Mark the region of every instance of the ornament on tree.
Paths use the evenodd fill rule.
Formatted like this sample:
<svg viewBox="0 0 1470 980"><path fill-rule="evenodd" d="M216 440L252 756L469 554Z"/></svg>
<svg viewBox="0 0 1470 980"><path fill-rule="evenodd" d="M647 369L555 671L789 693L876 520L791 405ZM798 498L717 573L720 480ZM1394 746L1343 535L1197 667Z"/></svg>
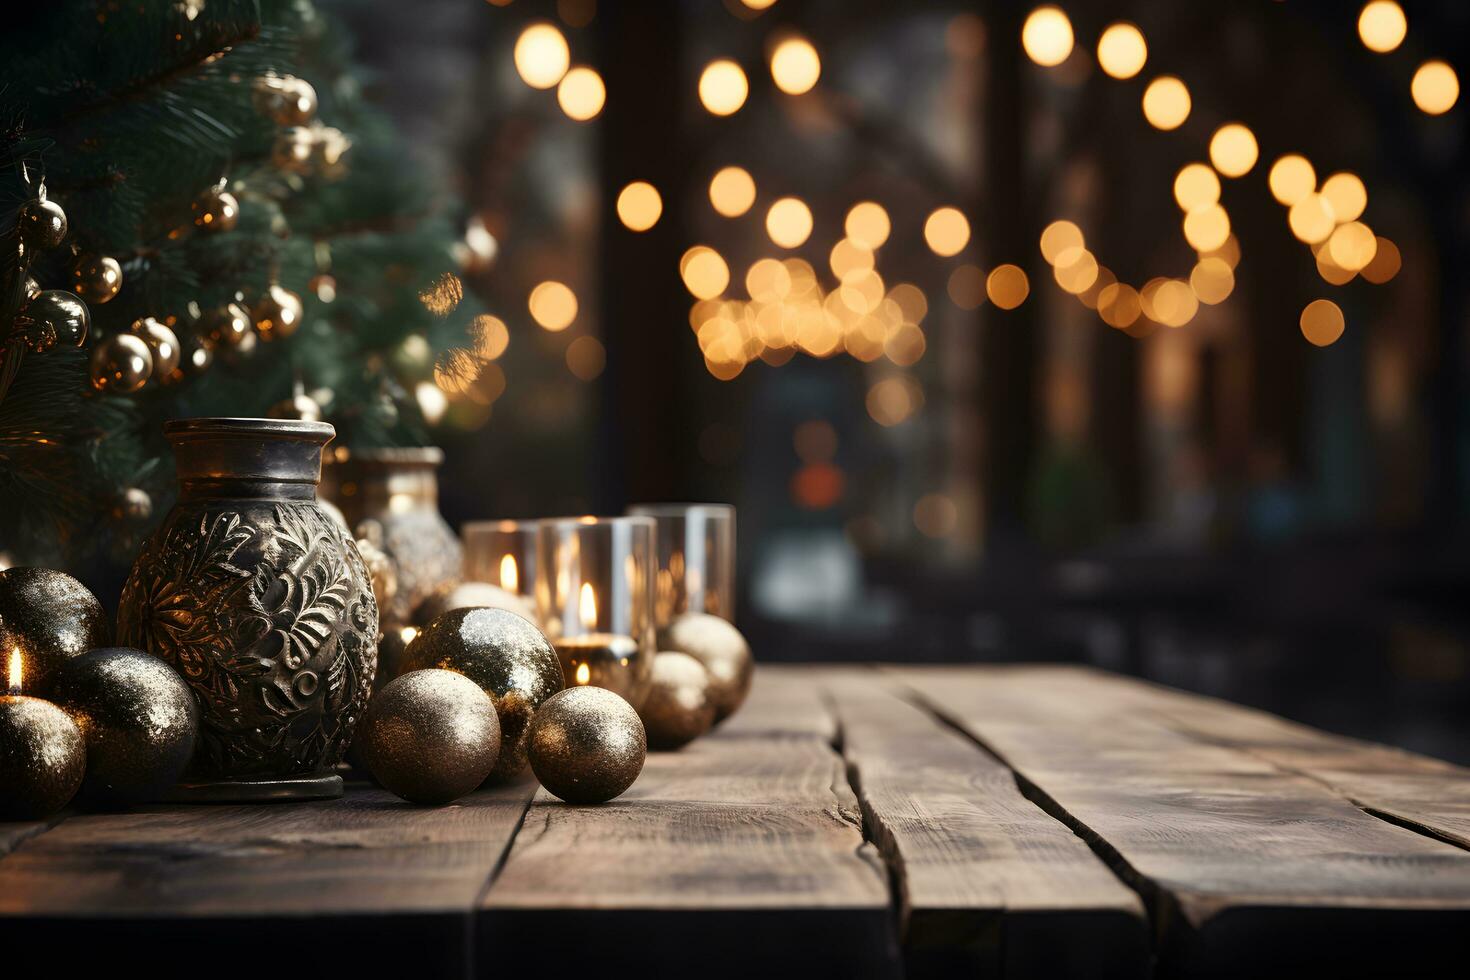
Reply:
<svg viewBox="0 0 1470 980"><path fill-rule="evenodd" d="M315 89L305 80L289 75L268 75L256 79L252 87L256 109L279 126L299 126L308 123L315 117L318 101Z"/></svg>
<svg viewBox="0 0 1470 980"><path fill-rule="evenodd" d="M278 133L272 146L271 159L274 166L281 170L291 173L306 174L311 167L315 137L312 130L305 126L291 126Z"/></svg>
<svg viewBox="0 0 1470 980"><path fill-rule="evenodd" d="M337 286L335 278L329 274L322 273L313 277L308 283L308 287L316 296L319 301L325 303L331 303L336 299Z"/></svg>
<svg viewBox="0 0 1470 980"><path fill-rule="evenodd" d="M565 689L547 700L537 711L531 723L527 748L532 770L545 789L570 804L604 803L622 794L637 779L646 760L647 745L645 730L636 710L620 696L604 688L588 686Z"/></svg>
<svg viewBox="0 0 1470 980"><path fill-rule="evenodd" d="M277 284L273 283L252 309L255 328L261 339L268 342L291 336L299 327L303 310L301 299L294 293Z"/></svg>
<svg viewBox="0 0 1470 980"><path fill-rule="evenodd" d="M650 747L660 751L677 749L709 731L714 726L716 707L711 697L709 673L699 661L684 653L668 651L658 653L654 658L650 688L639 712L645 726Z"/></svg>
<svg viewBox="0 0 1470 980"><path fill-rule="evenodd" d="M146 491L136 487L127 487L119 496L112 510L113 517L119 521L134 524L146 523L151 517L153 512L153 502L151 496Z"/></svg>
<svg viewBox="0 0 1470 980"><path fill-rule="evenodd" d="M42 290L39 284L33 277L27 276L24 282L24 299L27 301L33 300L39 296Z"/></svg>
<svg viewBox="0 0 1470 980"><path fill-rule="evenodd" d="M65 212L57 202L48 200L45 186L43 181L39 186L36 198L22 204L17 215L17 228L22 246L28 259L32 252L57 248L64 240L68 230L68 222Z"/></svg>
<svg viewBox="0 0 1470 980"><path fill-rule="evenodd" d="M199 324L200 335L213 347L238 347L250 336L254 335L253 320L243 307L237 302L229 302L210 310L203 315Z"/></svg>
<svg viewBox="0 0 1470 980"><path fill-rule="evenodd" d="M369 702L358 744L366 768L385 789L411 802L434 805L448 803L476 789L494 768L502 740L495 705L487 693L467 677L449 670L428 669L409 672L387 683Z"/></svg>
<svg viewBox="0 0 1470 980"><path fill-rule="evenodd" d="M322 411L318 403L299 388L292 397L276 403L266 412L269 418L317 422L322 420Z"/></svg>
<svg viewBox="0 0 1470 980"><path fill-rule="evenodd" d="M337 176L341 171L341 161L351 147L351 140L340 130L334 127L317 125L311 128L313 137L309 157L311 165L317 173L330 177Z"/></svg>
<svg viewBox="0 0 1470 980"><path fill-rule="evenodd" d="M708 613L688 612L677 617L659 633L658 646L661 651L676 651L686 653L700 662L710 675L710 695L716 710L716 724L733 714L743 702L749 691L754 671L754 664L750 649L742 634L732 624L721 618Z"/></svg>
<svg viewBox="0 0 1470 980"><path fill-rule="evenodd" d="M152 376L163 382L179 369L181 352L179 340L174 331L153 317L145 317L133 322L129 328L130 333L140 339L148 346L152 360Z"/></svg>
<svg viewBox="0 0 1470 980"><path fill-rule="evenodd" d="M97 390L117 394L128 394L138 391L147 383L153 372L153 359L148 345L140 338L130 333L122 333L105 338L93 351L90 367L91 382Z"/></svg>
<svg viewBox="0 0 1470 980"><path fill-rule="evenodd" d="M26 349L36 353L44 353L59 345L81 347L85 344L90 325L90 312L85 303L74 294L64 290L42 290L25 304L14 319L14 331Z"/></svg>
<svg viewBox="0 0 1470 980"><path fill-rule="evenodd" d="M187 378L202 373L213 364L213 348L201 337L196 334L184 334L179 337L180 359L178 366L171 374L159 380L164 384L176 384Z"/></svg>
<svg viewBox="0 0 1470 980"><path fill-rule="evenodd" d="M234 195L225 190L225 184L223 181L201 194L193 203L194 224L203 230L223 232L232 230L238 222L239 214L239 204Z"/></svg>
<svg viewBox="0 0 1470 980"><path fill-rule="evenodd" d="M80 258L73 271L73 292L88 303L104 304L116 296L122 286L123 275L120 263L113 257L102 255L87 255Z"/></svg>

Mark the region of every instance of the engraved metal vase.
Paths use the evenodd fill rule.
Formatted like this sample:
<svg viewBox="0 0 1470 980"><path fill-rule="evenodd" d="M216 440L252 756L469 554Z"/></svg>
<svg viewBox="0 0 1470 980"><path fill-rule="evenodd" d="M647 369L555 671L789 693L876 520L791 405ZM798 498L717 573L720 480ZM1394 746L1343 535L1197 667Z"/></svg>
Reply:
<svg viewBox="0 0 1470 980"><path fill-rule="evenodd" d="M443 460L443 452L433 447L339 450L329 458L325 493L341 510L354 534L376 546L392 561L397 585L391 604L383 611L383 623L404 624L412 622L415 609L437 590L457 584L461 578L462 550L457 534L439 512L437 471Z"/></svg>
<svg viewBox="0 0 1470 980"><path fill-rule="evenodd" d="M203 714L199 743L179 790L180 798L207 801L320 798L340 795L343 781L334 771L367 704L376 668L378 615L367 572L353 539L316 501L323 447L336 433L330 424L293 420L211 418L170 421L163 427L176 455L180 499L139 555L122 596L118 617L118 641L164 657L187 679Z"/></svg>

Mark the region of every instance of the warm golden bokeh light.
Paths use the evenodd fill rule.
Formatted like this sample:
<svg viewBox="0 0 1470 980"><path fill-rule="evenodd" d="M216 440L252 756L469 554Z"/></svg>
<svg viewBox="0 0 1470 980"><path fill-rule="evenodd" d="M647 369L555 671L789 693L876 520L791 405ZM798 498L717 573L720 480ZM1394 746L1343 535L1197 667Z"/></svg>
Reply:
<svg viewBox="0 0 1470 980"><path fill-rule="evenodd" d="M954 269L950 275L947 285L947 294L954 305L963 310L975 310L984 302L986 294L985 274L977 265L965 264Z"/></svg>
<svg viewBox="0 0 1470 980"><path fill-rule="evenodd" d="M525 28L519 36L514 47L513 58L518 73L526 84L537 89L549 89L558 84L569 68L570 53L566 40L559 29L548 23L536 23Z"/></svg>
<svg viewBox="0 0 1470 980"><path fill-rule="evenodd" d="M913 513L914 524L921 534L931 538L941 538L953 533L958 524L958 510L953 500L947 495L936 493L929 493L919 498L915 505Z"/></svg>
<svg viewBox="0 0 1470 980"><path fill-rule="evenodd" d="M1406 36L1407 22L1402 8L1392 0L1373 0L1362 8L1358 21L1358 31L1363 44L1372 51L1380 53L1390 52L1398 48Z"/></svg>
<svg viewBox="0 0 1470 980"><path fill-rule="evenodd" d="M1296 154L1288 154L1278 159L1271 168L1268 179L1271 192L1278 202L1289 207L1297 203L1315 191L1316 185L1316 173L1310 162L1303 156Z"/></svg>
<svg viewBox="0 0 1470 980"><path fill-rule="evenodd" d="M955 255L964 249L970 238L970 227L968 221L962 212L952 207L941 207L932 212L927 219L924 228L924 236L927 244L938 256L947 257Z"/></svg>
<svg viewBox="0 0 1470 980"><path fill-rule="evenodd" d="M1319 244L1312 246L1317 270L1322 279L1330 284L1340 286L1349 282L1358 274L1353 270L1344 268L1334 260L1327 241Z"/></svg>
<svg viewBox="0 0 1470 980"><path fill-rule="evenodd" d="M1176 176L1173 187L1174 196L1180 208L1187 213L1217 204L1219 200L1221 188L1219 178L1214 169L1207 165L1198 162L1185 165Z"/></svg>
<svg viewBox="0 0 1470 980"><path fill-rule="evenodd" d="M1457 75L1451 66L1443 61L1436 60L1423 63L1416 71L1411 82L1411 93L1416 106L1422 111L1431 115L1440 115L1452 108L1458 99L1459 87Z"/></svg>
<svg viewBox="0 0 1470 980"><path fill-rule="evenodd" d="M590 336L582 336L573 340L565 352L565 360L568 368L574 376L583 381L591 381L603 372L606 362L606 351L603 345L597 338Z"/></svg>
<svg viewBox="0 0 1470 980"><path fill-rule="evenodd" d="M1171 76L1162 76L1151 81L1143 94L1142 104L1145 118L1155 128L1166 131L1176 129L1186 121L1191 110L1191 99L1188 89L1179 78Z"/></svg>
<svg viewBox="0 0 1470 980"><path fill-rule="evenodd" d="M1063 251L1053 269L1054 277L1057 283L1064 291L1076 295L1081 294L1093 286L1099 276L1099 266L1093 254L1084 248L1074 247Z"/></svg>
<svg viewBox="0 0 1470 980"><path fill-rule="evenodd" d="M1218 248L1199 253L1199 258L1221 258L1233 270L1240 262L1240 248L1238 240L1232 233L1227 239L1225 243Z"/></svg>
<svg viewBox="0 0 1470 980"><path fill-rule="evenodd" d="M1198 312L1199 301L1190 285L1180 280L1168 279L1159 283L1152 292L1148 303L1144 305L1145 312L1149 314L1151 319L1165 326L1176 328L1188 324Z"/></svg>
<svg viewBox="0 0 1470 980"><path fill-rule="evenodd" d="M1358 221L1350 221L1338 227L1329 238L1326 246L1333 262L1341 268L1354 272L1360 271L1372 261L1377 249L1377 238L1368 226Z"/></svg>
<svg viewBox="0 0 1470 980"><path fill-rule="evenodd" d="M1007 263L998 266L990 272L986 282L986 293L991 302L1000 309L1011 310L1020 306L1029 294L1029 281L1024 271L1016 265Z"/></svg>
<svg viewBox="0 0 1470 980"><path fill-rule="evenodd" d="M1046 67L1056 66L1065 61L1072 51L1074 40L1072 25L1066 14L1058 7L1047 5L1033 10L1024 23L1022 33L1022 45L1028 56L1037 64Z"/></svg>
<svg viewBox="0 0 1470 980"><path fill-rule="evenodd" d="M1206 304L1213 305L1224 301L1234 289L1234 275L1231 266L1221 258L1207 257L1197 262L1191 273L1189 283L1199 301Z"/></svg>
<svg viewBox="0 0 1470 980"><path fill-rule="evenodd" d="M1126 283L1115 283L1104 287L1098 295L1097 308L1100 317L1110 326L1120 329L1128 328L1137 321L1142 312L1138 291Z"/></svg>
<svg viewBox="0 0 1470 980"><path fill-rule="evenodd" d="M915 324L904 322L888 333L884 341L884 353L892 363L902 367L907 367L917 363L923 356L927 348L927 339L922 329Z"/></svg>
<svg viewBox="0 0 1470 980"><path fill-rule="evenodd" d="M1304 309L1300 318L1300 326L1303 336L1311 343L1321 348L1330 345L1340 338L1345 328L1345 321L1341 309L1330 300L1319 299L1311 302Z"/></svg>
<svg viewBox="0 0 1470 980"><path fill-rule="evenodd" d="M1376 241L1375 257L1361 270L1361 275L1366 281L1376 284L1382 284L1391 280L1400 270L1402 261L1399 249L1391 240L1380 236Z"/></svg>
<svg viewBox="0 0 1470 980"><path fill-rule="evenodd" d="M681 277L690 293L702 300L712 299L722 294L729 285L730 275L728 265L718 252L704 245L696 245L687 250L681 258L680 265Z"/></svg>
<svg viewBox="0 0 1470 980"><path fill-rule="evenodd" d="M1207 252L1222 246L1230 235L1230 223L1227 213L1218 203L1187 212L1183 222L1183 227L1185 238L1193 248L1200 252Z"/></svg>
<svg viewBox="0 0 1470 980"><path fill-rule="evenodd" d="M1142 34L1135 25L1125 22L1120 22L1111 25L1104 30L1097 45L1097 59L1104 72L1115 79L1124 80L1134 77L1141 71L1147 61L1147 45Z"/></svg>
<svg viewBox="0 0 1470 980"><path fill-rule="evenodd" d="M880 204L870 201L863 201L854 205L847 213L844 226L847 237L856 243L870 250L875 250L886 242L891 230L890 218L887 212Z"/></svg>
<svg viewBox="0 0 1470 980"><path fill-rule="evenodd" d="M1334 222L1343 223L1357 219L1365 210L1368 198L1366 188L1361 179L1349 172L1339 172L1328 177L1321 187L1321 194L1332 208Z"/></svg>
<svg viewBox="0 0 1470 980"><path fill-rule="evenodd" d="M726 217L737 217L747 212L754 203L756 196L756 185L750 173L739 166L728 166L717 172L711 180L709 191L710 201L716 212Z"/></svg>
<svg viewBox="0 0 1470 980"><path fill-rule="evenodd" d="M1222 126L1213 134L1209 147L1209 155L1214 166L1223 176L1232 177L1241 177L1253 168L1258 158L1258 146L1254 135L1249 128L1240 123L1229 123Z"/></svg>
<svg viewBox="0 0 1470 980"><path fill-rule="evenodd" d="M896 283L888 293L888 297L897 307L903 319L914 324L920 324L928 313L928 301L922 290L910 283Z"/></svg>
<svg viewBox="0 0 1470 980"><path fill-rule="evenodd" d="M556 332L566 329L576 318L578 307L576 296L570 288L561 282L553 281L546 281L537 285L530 294L528 305L533 319L546 330Z"/></svg>
<svg viewBox="0 0 1470 980"><path fill-rule="evenodd" d="M777 0L741 0L744 6L755 11L762 11L772 7Z"/></svg>
<svg viewBox="0 0 1470 980"><path fill-rule="evenodd" d="M829 255L829 264L832 271L839 281L845 281L854 275L871 271L874 266L874 257L872 252L848 239L842 239L834 246Z"/></svg>
<svg viewBox="0 0 1470 980"><path fill-rule="evenodd" d="M806 204L797 197L784 197L773 203L766 215L766 227L769 236L774 243L783 248L796 248L803 244L811 234L813 223L812 214Z"/></svg>
<svg viewBox="0 0 1470 980"><path fill-rule="evenodd" d="M781 91L791 95L804 94L813 88L820 77L821 67L819 55L811 43L804 38L792 37L779 42L771 52L770 69L776 85Z"/></svg>
<svg viewBox="0 0 1470 980"><path fill-rule="evenodd" d="M1321 194L1311 193L1291 206L1288 216L1288 221L1293 235L1303 242L1314 244L1325 241L1331 234L1336 224L1335 213L1329 201Z"/></svg>
<svg viewBox="0 0 1470 980"><path fill-rule="evenodd" d="M733 114L741 108L748 96L748 81L742 68L731 59L718 59L707 65L701 74L698 84L698 94L705 109L714 115L725 116Z"/></svg>
<svg viewBox="0 0 1470 980"><path fill-rule="evenodd" d="M479 314L472 320L468 332L475 354L483 360L492 361L500 357L508 347L509 335L507 326L500 318L487 314Z"/></svg>
<svg viewBox="0 0 1470 980"><path fill-rule="evenodd" d="M897 375L881 379L869 389L866 399L866 406L870 416L881 425L888 427L897 425L907 420L924 405L923 393L917 382L906 375Z"/></svg>
<svg viewBox="0 0 1470 980"><path fill-rule="evenodd" d="M636 232L642 232L651 229L658 221L662 211L661 197L654 186L644 181L636 181L627 185L620 193L616 202L616 210L620 220L627 228Z"/></svg>
<svg viewBox="0 0 1470 980"><path fill-rule="evenodd" d="M594 69L580 66L569 70L561 79L557 91L558 103L568 117L577 121L586 121L595 118L601 111L605 102L605 88L602 78Z"/></svg>
<svg viewBox="0 0 1470 980"><path fill-rule="evenodd" d="M1081 249L1084 245L1084 236L1077 224L1066 220L1059 220L1051 223L1043 231L1040 238L1040 250L1045 260L1049 263L1055 264L1063 253L1070 249Z"/></svg>

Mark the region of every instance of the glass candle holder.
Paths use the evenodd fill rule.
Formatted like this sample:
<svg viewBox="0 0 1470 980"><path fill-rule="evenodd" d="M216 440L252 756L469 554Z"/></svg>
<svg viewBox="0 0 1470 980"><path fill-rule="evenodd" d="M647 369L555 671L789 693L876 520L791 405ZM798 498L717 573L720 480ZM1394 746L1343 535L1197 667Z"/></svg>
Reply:
<svg viewBox="0 0 1470 980"><path fill-rule="evenodd" d="M646 517L580 518L541 520L537 537L536 609L545 631L560 656L567 686L590 685L608 688L640 708L650 683L657 639L653 605L655 521Z"/></svg>
<svg viewBox="0 0 1470 980"><path fill-rule="evenodd" d="M629 508L629 514L650 517L657 522L656 543L655 618L659 629L681 613L692 611L709 613L734 622L735 536L735 507L724 504L639 504Z"/></svg>
<svg viewBox="0 0 1470 980"><path fill-rule="evenodd" d="M467 522L462 529L463 555L463 577L468 582L482 582L492 584L515 594L531 597L535 590L537 562L537 538L539 522L531 521L498 520Z"/></svg>

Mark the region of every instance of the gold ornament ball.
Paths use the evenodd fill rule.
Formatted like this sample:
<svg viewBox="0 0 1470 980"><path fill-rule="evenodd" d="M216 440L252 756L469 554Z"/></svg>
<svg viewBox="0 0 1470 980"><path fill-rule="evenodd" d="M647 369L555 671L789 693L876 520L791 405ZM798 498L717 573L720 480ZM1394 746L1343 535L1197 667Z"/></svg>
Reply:
<svg viewBox="0 0 1470 980"><path fill-rule="evenodd" d="M23 692L39 690L51 674L68 660L111 641L111 623L97 598L78 580L62 571L18 565L0 573L0 667L6 666L12 650L20 649Z"/></svg>
<svg viewBox="0 0 1470 980"><path fill-rule="evenodd" d="M148 346L152 359L152 375L162 381L170 377L179 369L182 353L179 339L173 330L153 317L144 317L133 322L129 328L129 332L140 339Z"/></svg>
<svg viewBox="0 0 1470 980"><path fill-rule="evenodd" d="M234 195L220 187L212 187L193 201L194 224L203 230L222 232L229 231L236 227L239 217L239 204Z"/></svg>
<svg viewBox="0 0 1470 980"><path fill-rule="evenodd" d="M76 294L63 290L43 290L26 302L15 321L23 342L34 352L43 353L58 345L84 347L90 327L90 310Z"/></svg>
<svg viewBox="0 0 1470 980"><path fill-rule="evenodd" d="M113 507L113 517L120 521L137 524L144 523L151 518L153 511L153 502L151 497L145 490L135 487L129 487L124 490Z"/></svg>
<svg viewBox="0 0 1470 980"><path fill-rule="evenodd" d="M268 417L278 419L287 419L305 421L322 421L322 411L320 405L313 399L303 393L298 393L271 406L266 413Z"/></svg>
<svg viewBox="0 0 1470 980"><path fill-rule="evenodd" d="M446 584L422 600L412 615L413 622L420 625L429 624L450 610L466 608L493 608L507 610L536 624L537 620L534 606L529 599L492 584L472 581Z"/></svg>
<svg viewBox="0 0 1470 980"><path fill-rule="evenodd" d="M507 779L520 773L526 765L526 739L532 717L546 700L562 689L564 681L561 663L551 643L534 624L515 614L501 609L473 608L449 611L422 629L403 654L403 671L439 668L463 673L489 694L496 706L501 729L501 749L491 779Z"/></svg>
<svg viewBox="0 0 1470 980"><path fill-rule="evenodd" d="M384 788L410 802L432 805L448 803L468 793L484 782L494 767L501 744L501 731L495 707L489 695L467 677L449 670L427 669L409 672L386 684L370 701L359 739L359 750L369 772Z"/></svg>
<svg viewBox="0 0 1470 980"><path fill-rule="evenodd" d="M651 685L639 712L646 729L649 746L656 750L672 750L680 748L709 731L715 723L716 706L711 696L710 675L701 662L685 653L668 651L657 653L653 663Z"/></svg>
<svg viewBox="0 0 1470 980"><path fill-rule="evenodd" d="M123 273L119 262L110 256L92 255L82 258L74 269L73 292L88 303L105 304L117 295L123 282Z"/></svg>
<svg viewBox="0 0 1470 980"><path fill-rule="evenodd" d="M148 345L140 338L128 332L107 337L93 351L90 366L92 384L97 390L119 394L133 393L141 389L152 375L153 361Z"/></svg>
<svg viewBox="0 0 1470 980"><path fill-rule="evenodd" d="M256 79L253 88L257 109L278 125L293 126L309 122L316 114L318 101L315 89L305 80L292 76L266 76Z"/></svg>
<svg viewBox="0 0 1470 980"><path fill-rule="evenodd" d="M316 136L310 128L300 125L288 127L277 134L271 150L272 163L279 169L293 173L305 173L310 171Z"/></svg>
<svg viewBox="0 0 1470 980"><path fill-rule="evenodd" d="M270 341L291 336L299 327L304 308L298 295L276 284L272 284L253 308L254 325L262 340Z"/></svg>
<svg viewBox="0 0 1470 980"><path fill-rule="evenodd" d="M17 227L20 238L25 247L32 250L43 250L58 247L66 237L68 226L66 214L59 204L41 197L22 204L17 215Z"/></svg>
<svg viewBox="0 0 1470 980"><path fill-rule="evenodd" d="M73 798L83 781L86 763L86 749L81 733L66 713L53 704L37 698L21 696L0 696L0 820L33 820L45 817L63 808Z"/></svg>
<svg viewBox="0 0 1470 980"><path fill-rule="evenodd" d="M192 690L167 662L142 650L117 647L96 649L65 663L48 683L48 696L71 717L86 742L87 766L79 799L91 806L112 807L161 798L174 785L192 757L199 727L199 710Z"/></svg>
<svg viewBox="0 0 1470 980"><path fill-rule="evenodd" d="M660 650L686 653L700 661L710 675L710 694L716 710L715 723L723 721L738 709L748 694L754 671L754 661L746 640L732 624L712 614L689 612L678 616L659 633L658 644Z"/></svg>
<svg viewBox="0 0 1470 980"><path fill-rule="evenodd" d="M199 325L201 337L212 347L239 347L253 332L253 319L239 303L229 302L206 312L202 317Z"/></svg>
<svg viewBox="0 0 1470 980"><path fill-rule="evenodd" d="M604 803L622 794L637 780L646 759L647 743L643 724L633 707L619 695L600 687L578 687L564 690L546 701L532 718L527 753L534 773L545 789L570 804Z"/></svg>
<svg viewBox="0 0 1470 980"><path fill-rule="evenodd" d="M202 373L212 365L214 357L213 349L205 339L193 333L179 335L180 359L179 364L173 372L161 380L163 384L176 384L190 377Z"/></svg>

